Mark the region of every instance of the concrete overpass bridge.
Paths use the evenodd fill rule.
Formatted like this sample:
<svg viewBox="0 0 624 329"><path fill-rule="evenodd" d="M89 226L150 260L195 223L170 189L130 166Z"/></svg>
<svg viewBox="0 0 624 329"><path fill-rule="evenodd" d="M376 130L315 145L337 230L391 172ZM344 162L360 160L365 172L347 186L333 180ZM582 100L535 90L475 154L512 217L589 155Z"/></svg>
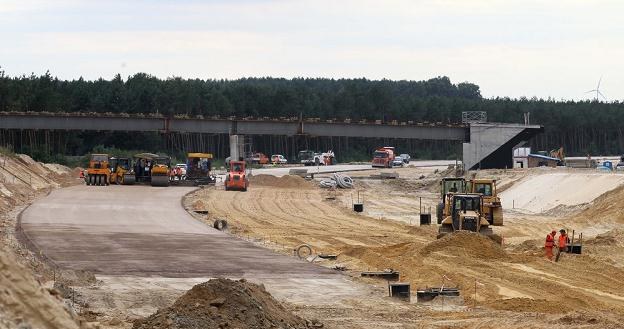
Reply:
<svg viewBox="0 0 624 329"><path fill-rule="evenodd" d="M74 113L0 112L0 130L71 131L105 131L177 133L198 133L256 135L351 137L456 141L463 143L463 162L468 169L512 167L512 148L526 141L544 130L542 126L496 123L451 124L400 122L381 123L380 121L345 121L292 118L268 119L251 118L219 117L199 118L127 115L110 115L86 113Z"/></svg>

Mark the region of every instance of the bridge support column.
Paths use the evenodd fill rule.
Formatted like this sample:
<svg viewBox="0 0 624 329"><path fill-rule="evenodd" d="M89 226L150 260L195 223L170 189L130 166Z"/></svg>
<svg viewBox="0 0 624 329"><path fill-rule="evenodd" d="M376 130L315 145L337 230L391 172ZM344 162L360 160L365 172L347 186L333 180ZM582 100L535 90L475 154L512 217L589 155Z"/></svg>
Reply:
<svg viewBox="0 0 624 329"><path fill-rule="evenodd" d="M543 131L543 127L534 125L507 124L495 123L476 123L470 125L470 138L469 142L463 143L463 162L466 170L504 168L513 168L513 149L518 145L529 140L537 134Z"/></svg>

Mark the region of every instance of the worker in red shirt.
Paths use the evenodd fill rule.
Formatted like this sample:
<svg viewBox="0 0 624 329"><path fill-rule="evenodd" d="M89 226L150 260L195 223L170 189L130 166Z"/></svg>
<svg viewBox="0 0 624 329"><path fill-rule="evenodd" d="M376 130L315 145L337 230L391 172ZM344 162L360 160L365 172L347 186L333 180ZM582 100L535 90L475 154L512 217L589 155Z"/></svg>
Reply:
<svg viewBox="0 0 624 329"><path fill-rule="evenodd" d="M563 229L562 229L558 232L560 232L559 241L559 252L567 252L567 249L568 237L565 230Z"/></svg>
<svg viewBox="0 0 624 329"><path fill-rule="evenodd" d="M555 244L555 237L557 232L553 229L551 233L547 235L545 243L545 247L546 257L547 258L551 261L552 261L553 255L553 248Z"/></svg>

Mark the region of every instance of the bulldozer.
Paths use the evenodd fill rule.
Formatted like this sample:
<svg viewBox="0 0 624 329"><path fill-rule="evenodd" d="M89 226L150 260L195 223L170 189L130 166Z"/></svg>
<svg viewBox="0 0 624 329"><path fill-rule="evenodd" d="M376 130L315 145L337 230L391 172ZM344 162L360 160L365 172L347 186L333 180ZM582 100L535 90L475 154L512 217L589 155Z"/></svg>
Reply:
<svg viewBox="0 0 624 329"><path fill-rule="evenodd" d="M441 202L437 206L436 212L437 222L439 224L448 216L450 215L450 206L453 204L450 202L452 195L458 193L462 193L466 192L466 182L464 178L458 177L447 177L440 180Z"/></svg>
<svg viewBox="0 0 624 329"><path fill-rule="evenodd" d="M450 196L450 213L447 217L443 219L439 228L438 239L450 233L461 230L476 232L483 234L495 240L499 239L493 232L488 221L483 215L483 198L481 194L467 193L458 193Z"/></svg>
<svg viewBox="0 0 624 329"><path fill-rule="evenodd" d="M89 165L86 172L87 172L85 179L87 185L109 185L109 179L111 172L109 166L109 154L91 154L90 158Z"/></svg>
<svg viewBox="0 0 624 329"><path fill-rule="evenodd" d="M483 215L488 221L490 225L497 226L503 226L503 213L501 201L497 194L496 187L496 180L492 179L472 179L467 182L466 189L466 193L476 193L482 195L483 201Z"/></svg>
<svg viewBox="0 0 624 329"><path fill-rule="evenodd" d="M130 158L121 157L119 158L111 157L110 160L111 172L109 181L111 184L114 183L118 185L131 185L135 183L135 174L132 166L132 162Z"/></svg>
<svg viewBox="0 0 624 329"><path fill-rule="evenodd" d="M246 191L249 185L249 181L246 172L245 168L246 164L244 161L230 161L229 165L230 165L228 173L226 174L226 178L224 183L226 191L235 190L242 191Z"/></svg>

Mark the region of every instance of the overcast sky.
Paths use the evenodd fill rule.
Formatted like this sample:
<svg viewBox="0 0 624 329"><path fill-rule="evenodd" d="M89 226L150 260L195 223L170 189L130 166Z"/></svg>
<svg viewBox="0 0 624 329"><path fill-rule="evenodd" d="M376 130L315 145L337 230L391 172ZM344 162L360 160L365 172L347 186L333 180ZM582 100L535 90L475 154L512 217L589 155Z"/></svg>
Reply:
<svg viewBox="0 0 624 329"><path fill-rule="evenodd" d="M610 100L624 100L624 1L530 0L513 1L459 0L418 1L319 0L305 1L288 0L156 1L84 1L56 0L52 1L0 0L0 66L10 75L50 73L63 79L100 78L111 79L117 72L126 77L137 72L145 72L163 78L174 76L193 78L234 78L254 76L355 78L420 80L446 75L454 82L470 81L479 85L484 96L537 97L561 99L593 98L593 94L585 94L602 78L601 92Z"/></svg>

